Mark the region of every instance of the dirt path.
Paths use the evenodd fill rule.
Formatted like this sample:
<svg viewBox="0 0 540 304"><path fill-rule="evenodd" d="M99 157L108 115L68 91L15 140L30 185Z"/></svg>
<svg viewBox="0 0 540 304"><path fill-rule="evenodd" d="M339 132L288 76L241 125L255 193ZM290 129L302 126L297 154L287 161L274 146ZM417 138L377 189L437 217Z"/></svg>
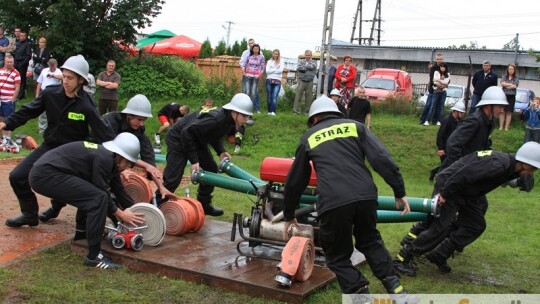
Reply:
<svg viewBox="0 0 540 304"><path fill-rule="evenodd" d="M9 228L4 224L6 219L20 214L19 204L9 182L9 174L12 170L22 159L18 158L16 159L4 159L0 160L0 191L2 199L0 205L0 241L2 245L0 247L0 266L4 266L14 262L18 259L38 252L46 248L51 247L68 240L71 239L74 233L75 213L76 209L70 205L64 208L58 218L47 223L40 223L36 228L30 228L26 226L23 228ZM40 210L44 210L50 206L49 199L38 195L38 199Z"/></svg>

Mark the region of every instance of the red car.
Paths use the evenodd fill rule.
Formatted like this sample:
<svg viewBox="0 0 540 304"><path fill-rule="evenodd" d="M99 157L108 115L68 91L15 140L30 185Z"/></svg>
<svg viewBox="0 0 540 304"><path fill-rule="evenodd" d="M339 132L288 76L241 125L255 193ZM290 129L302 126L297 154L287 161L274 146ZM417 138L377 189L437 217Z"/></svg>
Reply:
<svg viewBox="0 0 540 304"><path fill-rule="evenodd" d="M401 70L381 68L368 71L367 79L361 84L366 90L366 95L370 101L379 101L383 100L388 96L395 96L402 95L406 100L411 101L413 97L413 87L411 77L407 72Z"/></svg>

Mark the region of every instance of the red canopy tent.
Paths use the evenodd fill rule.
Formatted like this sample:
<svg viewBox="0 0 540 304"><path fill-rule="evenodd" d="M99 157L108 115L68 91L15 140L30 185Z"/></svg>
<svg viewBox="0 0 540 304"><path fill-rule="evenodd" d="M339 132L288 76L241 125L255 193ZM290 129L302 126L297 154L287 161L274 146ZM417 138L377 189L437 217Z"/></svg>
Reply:
<svg viewBox="0 0 540 304"><path fill-rule="evenodd" d="M201 43L188 37L184 35L179 35L177 36L162 40L153 44L146 45L142 48L146 53L157 54L164 54L180 56L187 60L190 59L198 58L199 53L201 48Z"/></svg>

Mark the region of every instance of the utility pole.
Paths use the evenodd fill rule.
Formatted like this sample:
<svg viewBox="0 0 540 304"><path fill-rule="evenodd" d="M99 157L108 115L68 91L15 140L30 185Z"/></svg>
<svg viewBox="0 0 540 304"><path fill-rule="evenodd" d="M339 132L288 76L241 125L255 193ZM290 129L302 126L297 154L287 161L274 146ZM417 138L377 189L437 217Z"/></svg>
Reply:
<svg viewBox="0 0 540 304"><path fill-rule="evenodd" d="M364 44L373 45L374 43L374 31L378 31L377 38L377 45L380 45L381 33L381 23L382 19L381 14L381 0L377 0L375 9L373 19L362 19L363 5L363 0L358 0L357 10L353 20L353 25L351 37L350 41L352 44L354 40L358 40L358 45L366 45ZM369 38L362 37L362 22L371 22L371 33ZM359 29L358 38L354 38L355 34L357 21Z"/></svg>
<svg viewBox="0 0 540 304"><path fill-rule="evenodd" d="M222 25L223 28L227 30L227 34L226 43L227 47L229 47L229 43L231 28L231 26L235 24L234 22L230 21L228 21L224 22L228 24L228 26L226 27Z"/></svg>
<svg viewBox="0 0 540 304"><path fill-rule="evenodd" d="M329 59L330 61L333 23L335 3L335 0L326 0L325 7L325 12L323 28L322 35L322 39L320 51L320 61L318 77L317 88L317 96L320 96L321 92L326 93L328 89L328 79L326 76L323 82L323 75L327 75L328 65Z"/></svg>
<svg viewBox="0 0 540 304"><path fill-rule="evenodd" d="M516 33L515 42L515 56L514 65L518 66L517 62L517 58L519 49L519 33ZM517 73L517 71L514 72Z"/></svg>

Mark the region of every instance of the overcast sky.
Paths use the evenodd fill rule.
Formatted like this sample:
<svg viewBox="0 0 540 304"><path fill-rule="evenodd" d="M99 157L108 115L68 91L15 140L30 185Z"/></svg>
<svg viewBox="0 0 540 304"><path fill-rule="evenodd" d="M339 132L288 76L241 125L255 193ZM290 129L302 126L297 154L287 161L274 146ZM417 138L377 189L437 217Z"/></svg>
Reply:
<svg viewBox="0 0 540 304"><path fill-rule="evenodd" d="M470 44L470 41L476 41L480 47L499 49L519 32L519 41L522 48L540 50L540 1L530 0L501 1L497 0L462 0L440 1L416 0L381 0L382 23L381 46L407 46L446 47L452 45ZM167 0L160 15L154 19L152 27L142 30L146 34L166 28L178 35L183 34L201 42L209 38L214 48L222 38L226 42L228 21L232 22L229 41L232 44L245 38L253 38L265 49L280 49L283 57L296 57L306 49L315 49L321 46L325 4L325 0L275 0L269 1L247 0L203 0L189 1ZM334 24L332 35L334 39L350 42L354 17L359 2L355 0L335 0ZM376 0L363 0L363 19L373 19ZM370 37L371 22L363 22L362 37ZM354 36L358 38L358 25Z"/></svg>

